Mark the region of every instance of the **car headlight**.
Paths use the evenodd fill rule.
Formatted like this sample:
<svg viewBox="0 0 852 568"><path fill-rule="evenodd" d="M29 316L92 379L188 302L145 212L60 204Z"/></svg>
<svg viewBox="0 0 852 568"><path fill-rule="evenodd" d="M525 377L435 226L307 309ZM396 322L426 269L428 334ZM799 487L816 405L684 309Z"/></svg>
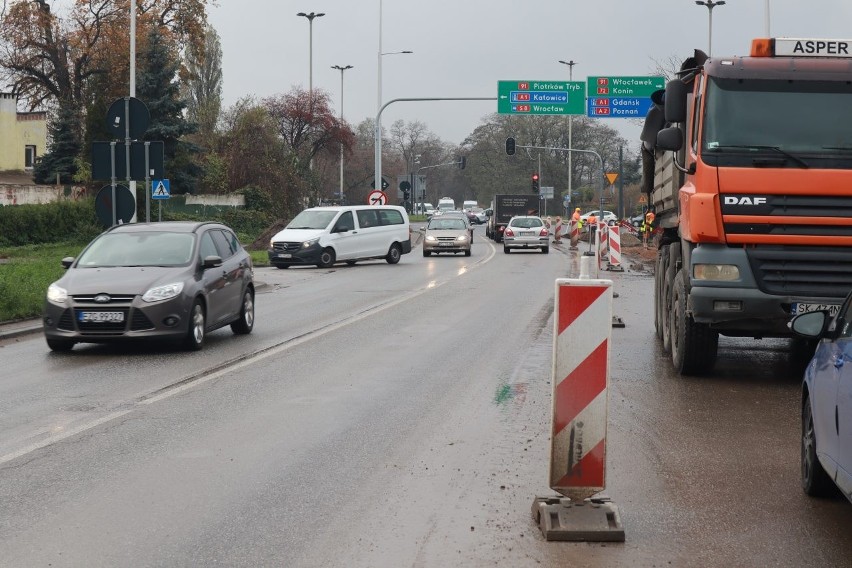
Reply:
<svg viewBox="0 0 852 568"><path fill-rule="evenodd" d="M457 237L456 240L460 242L464 242L468 241L469 237L466 235L461 235Z"/></svg>
<svg viewBox="0 0 852 568"><path fill-rule="evenodd" d="M694 279L701 280L731 281L740 279L739 269L736 265L716 264L696 264L693 268Z"/></svg>
<svg viewBox="0 0 852 568"><path fill-rule="evenodd" d="M315 245L319 242L319 237L315 238L307 241L302 242L302 248L305 249L309 248Z"/></svg>
<svg viewBox="0 0 852 568"><path fill-rule="evenodd" d="M67 290L53 283L49 287L47 291L47 299L52 302L60 304L67 302L68 295Z"/></svg>
<svg viewBox="0 0 852 568"><path fill-rule="evenodd" d="M182 291L184 286L183 282L178 282L149 289L142 297L142 300L146 302L154 302L161 301L173 298L179 295Z"/></svg>
<svg viewBox="0 0 852 568"><path fill-rule="evenodd" d="M436 237L432 235L429 235L425 237L425 240L429 242L436 242L437 240L437 238Z"/></svg>

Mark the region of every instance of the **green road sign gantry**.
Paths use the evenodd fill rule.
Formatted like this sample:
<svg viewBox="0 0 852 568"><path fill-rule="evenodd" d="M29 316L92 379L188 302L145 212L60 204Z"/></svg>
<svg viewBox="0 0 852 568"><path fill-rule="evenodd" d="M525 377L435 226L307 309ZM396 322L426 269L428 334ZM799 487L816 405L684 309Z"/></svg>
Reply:
<svg viewBox="0 0 852 568"><path fill-rule="evenodd" d="M583 115L586 111L586 84L580 81L545 81L520 80L516 81L498 81L498 114L539 115Z"/></svg>

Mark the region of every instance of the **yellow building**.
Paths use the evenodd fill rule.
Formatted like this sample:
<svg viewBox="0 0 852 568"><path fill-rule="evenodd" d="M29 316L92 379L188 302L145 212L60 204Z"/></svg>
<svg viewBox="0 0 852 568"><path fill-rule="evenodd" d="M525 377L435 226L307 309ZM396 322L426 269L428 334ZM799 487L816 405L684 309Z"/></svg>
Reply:
<svg viewBox="0 0 852 568"><path fill-rule="evenodd" d="M45 112L32 112L22 113L17 111L17 96L7 93L0 93L0 171L17 170L32 170L37 158L46 153L47 139L47 124Z"/></svg>

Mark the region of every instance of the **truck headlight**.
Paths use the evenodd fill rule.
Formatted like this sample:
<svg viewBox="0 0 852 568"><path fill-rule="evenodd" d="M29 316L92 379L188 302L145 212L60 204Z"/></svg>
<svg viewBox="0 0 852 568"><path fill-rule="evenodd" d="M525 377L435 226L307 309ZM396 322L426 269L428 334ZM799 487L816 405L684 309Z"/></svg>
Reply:
<svg viewBox="0 0 852 568"><path fill-rule="evenodd" d="M740 279L739 269L736 265L718 264L697 264L693 266L693 277L697 280L732 281Z"/></svg>

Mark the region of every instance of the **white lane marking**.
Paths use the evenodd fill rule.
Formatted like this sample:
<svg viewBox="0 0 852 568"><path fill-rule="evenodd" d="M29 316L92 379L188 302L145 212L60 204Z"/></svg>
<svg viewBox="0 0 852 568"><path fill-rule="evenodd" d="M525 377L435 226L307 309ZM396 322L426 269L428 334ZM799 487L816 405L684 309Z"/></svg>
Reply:
<svg viewBox="0 0 852 568"><path fill-rule="evenodd" d="M128 414L137 409L171 397L214 379L232 371L245 367L271 356L276 355L371 316L398 305L439 287L451 280L446 280L442 282L431 281L423 288L399 297L386 303L375 306L324 327L287 340L282 343L262 350L253 354L239 358L177 381L171 385L148 394L132 402L118 403L123 409L73 427L60 433L48 437L7 454L0 456L0 465L59 442ZM494 257L496 249L488 242L491 249L489 256L470 267L471 269L485 264Z"/></svg>

